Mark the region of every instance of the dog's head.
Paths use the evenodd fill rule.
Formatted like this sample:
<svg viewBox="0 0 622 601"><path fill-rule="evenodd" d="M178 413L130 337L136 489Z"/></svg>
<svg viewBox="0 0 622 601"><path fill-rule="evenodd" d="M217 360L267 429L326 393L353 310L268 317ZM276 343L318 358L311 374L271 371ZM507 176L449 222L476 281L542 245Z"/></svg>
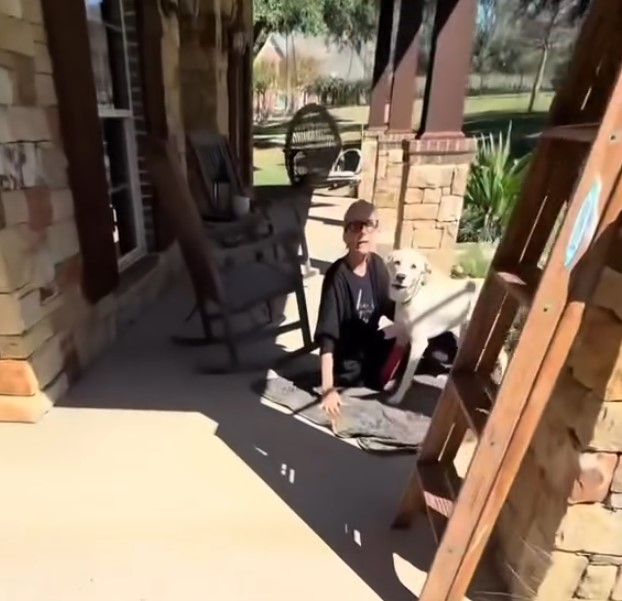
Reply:
<svg viewBox="0 0 622 601"><path fill-rule="evenodd" d="M429 262L422 252L414 248L395 250L387 259L386 263L390 278L390 284L389 295L392 300L398 303L405 303L415 296L421 287L427 282L431 269Z"/></svg>

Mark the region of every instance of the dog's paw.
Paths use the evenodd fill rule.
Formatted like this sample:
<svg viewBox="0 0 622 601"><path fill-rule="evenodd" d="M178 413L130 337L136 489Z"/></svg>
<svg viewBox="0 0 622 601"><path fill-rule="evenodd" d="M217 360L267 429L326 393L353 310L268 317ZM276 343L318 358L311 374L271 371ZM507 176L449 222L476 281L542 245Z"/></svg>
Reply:
<svg viewBox="0 0 622 601"><path fill-rule="evenodd" d="M388 405L397 406L401 404L403 399L403 395L399 394L392 394L387 400Z"/></svg>

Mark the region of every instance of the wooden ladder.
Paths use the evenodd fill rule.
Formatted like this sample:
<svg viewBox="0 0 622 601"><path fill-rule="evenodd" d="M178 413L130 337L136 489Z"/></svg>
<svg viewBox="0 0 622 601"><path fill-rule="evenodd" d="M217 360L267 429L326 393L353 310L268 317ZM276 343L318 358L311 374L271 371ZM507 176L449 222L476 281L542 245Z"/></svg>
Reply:
<svg viewBox="0 0 622 601"><path fill-rule="evenodd" d="M408 527L418 511L426 511L439 545L419 601L459 601L464 597L579 328L584 309L616 232L616 224L622 210L622 75L622 1L594 0L582 28L567 77L551 106L549 126L539 140L518 203L496 253L448 381L440 397L412 477L402 499L394 527ZM511 327L519 314L526 318L518 343L497 393L489 375ZM468 429L479 439L465 478L461 482L453 463Z"/></svg>

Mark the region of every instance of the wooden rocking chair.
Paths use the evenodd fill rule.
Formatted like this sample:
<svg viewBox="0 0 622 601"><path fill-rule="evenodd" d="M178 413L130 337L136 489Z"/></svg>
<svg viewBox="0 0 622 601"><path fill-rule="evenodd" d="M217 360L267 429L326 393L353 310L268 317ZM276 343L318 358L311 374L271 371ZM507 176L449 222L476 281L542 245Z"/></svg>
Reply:
<svg viewBox="0 0 622 601"><path fill-rule="evenodd" d="M297 257L297 247L300 242L291 231L249 241L243 248L236 246L230 259L226 256L217 261L215 254L227 254L227 249L216 248L206 235L197 204L193 198L179 161L170 145L161 140L150 139L147 145L147 165L162 208L172 227L193 285L198 312L203 330L203 337L174 337L177 343L193 346L202 346L224 341L228 349L231 363L230 369L201 368L206 374L244 369L239 360L238 342L253 337L277 336L282 333L302 329L303 347L287 358L307 352L313 347L302 276ZM295 293L300 318L294 323L247 332L236 333L232 325L232 317L291 293ZM213 334L212 321L216 319L221 320L224 334L220 339ZM218 309L216 314L210 314L208 308L210 304ZM260 366L247 366L246 369L256 369Z"/></svg>
<svg viewBox="0 0 622 601"><path fill-rule="evenodd" d="M204 217L223 220L214 225L213 229L225 232L238 230L245 227L245 222L258 222L257 217L263 215L263 229L267 228L273 232L280 231L294 231L300 240L301 260L305 268L305 276L313 275L304 228L306 206L303 192L280 186L265 186L249 191L252 197L252 205L256 212L241 220L226 221L234 219L230 199L235 195L246 195L241 177L236 166L236 160L226 136L206 131L195 131L188 135L189 150L189 165L200 178L202 197L206 200Z"/></svg>

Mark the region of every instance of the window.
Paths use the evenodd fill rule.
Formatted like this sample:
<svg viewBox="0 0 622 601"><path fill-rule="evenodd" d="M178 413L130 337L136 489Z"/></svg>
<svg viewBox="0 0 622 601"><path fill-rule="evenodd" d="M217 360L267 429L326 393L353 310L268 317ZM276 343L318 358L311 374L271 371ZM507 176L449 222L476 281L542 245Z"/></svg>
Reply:
<svg viewBox="0 0 622 601"><path fill-rule="evenodd" d="M131 92L127 34L124 18L124 4L132 0L86 0L86 5L92 64L94 76L99 115L104 142L104 158L108 184L108 191L114 222L114 238L120 269L126 267L144 254L146 248L141 193L138 172L135 126Z"/></svg>

